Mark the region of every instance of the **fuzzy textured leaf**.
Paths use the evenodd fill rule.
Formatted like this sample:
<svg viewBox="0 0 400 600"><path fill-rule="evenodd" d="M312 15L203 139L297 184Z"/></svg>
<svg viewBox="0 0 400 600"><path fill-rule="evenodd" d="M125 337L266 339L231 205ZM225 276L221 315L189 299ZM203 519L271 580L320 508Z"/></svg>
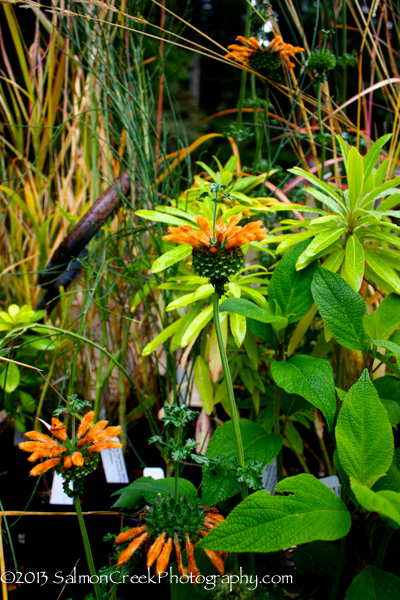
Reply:
<svg viewBox="0 0 400 600"><path fill-rule="evenodd" d="M366 368L357 382L351 387L344 400L339 414L335 431L339 460L347 475L357 483L372 487L377 480L386 474L393 460L394 446L393 432L389 421L387 412L379 398L376 390L370 380L368 372Z"/></svg>
<svg viewBox="0 0 400 600"><path fill-rule="evenodd" d="M152 504L157 498L159 492L162 497L168 494L174 494L175 482L174 477L156 480L151 477L144 477L137 479L127 486L111 494L112 496L119 495L119 499L114 503L113 508L122 507L131 509L146 502ZM178 484L178 490L180 494L189 496L194 499L198 498L195 486L188 480L179 477Z"/></svg>
<svg viewBox="0 0 400 600"><path fill-rule="evenodd" d="M333 541L345 536L350 529L351 522L350 515L344 503L328 488L311 474L302 474L282 480L276 485L276 493L290 492L290 495L271 495L265 491L256 492L240 503L228 516L225 521L221 523L197 545L211 550L223 550L231 552L273 552L292 546L318 540Z"/></svg>
<svg viewBox="0 0 400 600"><path fill-rule="evenodd" d="M400 578L391 573L383 571L373 566L369 566L354 577L349 588L347 590L344 600L397 600L400 596Z"/></svg>

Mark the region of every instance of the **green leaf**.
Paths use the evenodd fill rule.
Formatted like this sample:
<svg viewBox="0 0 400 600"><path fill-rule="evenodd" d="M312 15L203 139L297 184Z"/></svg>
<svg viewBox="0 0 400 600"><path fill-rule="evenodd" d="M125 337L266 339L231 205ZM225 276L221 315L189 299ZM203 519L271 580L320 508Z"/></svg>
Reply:
<svg viewBox="0 0 400 600"><path fill-rule="evenodd" d="M345 250L339 250L339 251L331 253L322 264L322 268L328 269L332 272L336 273L339 269L342 264L343 260L345 256Z"/></svg>
<svg viewBox="0 0 400 600"><path fill-rule="evenodd" d="M183 319L181 318L174 322L166 328L148 344L145 347L142 352L142 356L147 356L157 349L159 345L163 343L170 337L174 334L178 327L180 323Z"/></svg>
<svg viewBox="0 0 400 600"><path fill-rule="evenodd" d="M212 304L206 308L196 317L193 320L188 327L183 336L181 342L181 347L184 347L188 345L192 339L194 339L200 332L208 323L212 319L213 313L213 306Z"/></svg>
<svg viewBox="0 0 400 600"><path fill-rule="evenodd" d="M177 226L184 225L191 225L195 230L199 228L188 220L184 220L177 217L152 210L140 210L135 212L135 216L136 215L144 219L164 223Z"/></svg>
<svg viewBox="0 0 400 600"><path fill-rule="evenodd" d="M189 245L183 244L176 247L160 256L152 265L152 272L157 273L162 271L172 265L191 255L193 248Z"/></svg>
<svg viewBox="0 0 400 600"><path fill-rule="evenodd" d="M386 474L393 460L394 445L393 434L388 418L387 412L380 400L376 390L370 380L368 372L366 368L357 382L351 387L344 400L339 414L335 432L339 459L342 466L348 476L356 482L371 488L378 479Z"/></svg>
<svg viewBox="0 0 400 600"><path fill-rule="evenodd" d="M370 149L363 159L364 163L364 181L368 181L367 180L372 170L379 158L381 150L385 144L389 141L393 134L386 134L378 139L371 147Z"/></svg>
<svg viewBox="0 0 400 600"><path fill-rule="evenodd" d="M41 338L38 336L25 335L27 336L23 336L24 341L28 342L28 346L41 351L51 351L56 349L56 345L52 342L50 338L44 338L46 337Z"/></svg>
<svg viewBox="0 0 400 600"><path fill-rule="evenodd" d="M214 406L214 395L210 372L208 367L200 355L195 359L194 370L194 374L195 384L199 394L203 407L208 415L212 414Z"/></svg>
<svg viewBox="0 0 400 600"><path fill-rule="evenodd" d="M386 348L388 350L394 354L398 357L400 357L400 345L389 340L371 340L371 343L378 347Z"/></svg>
<svg viewBox="0 0 400 600"><path fill-rule="evenodd" d="M272 461L279 452L282 446L282 436L268 433L260 426L246 419L239 419L239 425L243 443L245 460L252 460L259 461L264 465ZM203 466L203 488L202 504L209 505L222 501L239 493L241 488L235 471L229 470L222 466L211 465L210 467ZM206 455L209 459L221 458L234 466L238 465L235 441L231 421L227 421L221 426L217 427L208 444Z"/></svg>
<svg viewBox="0 0 400 600"><path fill-rule="evenodd" d="M275 323L280 328L285 326L287 322L287 319L278 315L271 314L270 312L250 301L240 298L230 298L221 303L219 308L220 312L231 312L265 323Z"/></svg>
<svg viewBox="0 0 400 600"><path fill-rule="evenodd" d="M235 341L236 347L240 348L245 338L247 328L246 317L235 313L230 313L229 317L230 321L230 325L231 331Z"/></svg>
<svg viewBox="0 0 400 600"><path fill-rule="evenodd" d="M336 566L339 560L340 554L339 548L332 543L323 541L315 541L300 547L296 548L294 558L294 564L297 571L302 574L307 573L312 573L318 576L333 578L336 571Z"/></svg>
<svg viewBox="0 0 400 600"><path fill-rule="evenodd" d="M380 212L389 210L400 203L400 193L396 193L382 201L377 210Z"/></svg>
<svg viewBox="0 0 400 600"><path fill-rule="evenodd" d="M256 304L262 308L266 309L268 312L268 303L265 297L256 289L250 287L242 283L240 284L242 293L247 295L250 296L250 300L255 302Z"/></svg>
<svg viewBox="0 0 400 600"><path fill-rule="evenodd" d="M341 149L341 153L343 157L345 168L347 171L347 163L349 151L349 149L344 140L340 135L335 135L336 140L339 144Z"/></svg>
<svg viewBox="0 0 400 600"><path fill-rule="evenodd" d="M3 366L0 375L0 387L8 393L12 393L18 386L20 382L20 373L18 368L15 364L10 362Z"/></svg>
<svg viewBox="0 0 400 600"><path fill-rule="evenodd" d="M278 306L280 314L288 319L288 324L296 322L309 312L313 304L313 300L311 292L311 284L313 276L314 266L311 264L300 272L296 271L296 263L301 254L305 251L310 242L305 241L298 244L287 253L281 260L274 271L268 289L268 297L270 310L274 314L278 313L277 308Z"/></svg>
<svg viewBox="0 0 400 600"><path fill-rule="evenodd" d="M267 491L260 491L251 495L234 508L225 520L207 534L207 538L197 545L212 550L221 550L231 552L272 552L293 546L317 540L327 540L332 541L344 537L350 529L351 523L350 515L344 503L328 488L313 476L308 474L302 474L282 480L276 485L276 493L290 492L290 495L279 495L271 496Z"/></svg>
<svg viewBox="0 0 400 600"><path fill-rule="evenodd" d="M324 322L338 343L347 348L361 351L365 354L369 344L367 336L363 327L363 318L366 312L366 304L362 297L356 293L340 275L333 273L326 269L318 268L315 272L311 288L313 296Z"/></svg>
<svg viewBox="0 0 400 600"><path fill-rule="evenodd" d="M350 586L347 590L344 600L397 600L400 596L400 578L391 573L383 571L373 566L369 566L354 577Z"/></svg>
<svg viewBox="0 0 400 600"><path fill-rule="evenodd" d="M357 149L355 147L351 147L348 157L347 172L347 176L349 195L349 202L350 210L353 210L359 203L358 201L362 190L364 177L364 169L363 160Z"/></svg>
<svg viewBox="0 0 400 600"><path fill-rule="evenodd" d="M191 323L199 314L203 304L202 302L196 302L189 310L186 314L180 321L178 327L173 335L171 342L171 351L174 352L180 347L183 336L187 328Z"/></svg>
<svg viewBox="0 0 400 600"><path fill-rule="evenodd" d="M300 168L296 167L287 170L295 175L300 176L309 181L321 189L340 204L342 204L342 201L334 186L326 183L322 181L315 176Z"/></svg>
<svg viewBox="0 0 400 600"><path fill-rule="evenodd" d="M393 293L385 297L383 301L380 304L374 316L377 323L379 333L374 336L376 338L388 339L400 324L400 296Z"/></svg>
<svg viewBox="0 0 400 600"><path fill-rule="evenodd" d="M361 207L364 208L368 206L378 196L399 185L400 185L400 177L396 177L396 178L388 181L376 188L365 197L361 203Z"/></svg>
<svg viewBox="0 0 400 600"><path fill-rule="evenodd" d="M169 303L166 308L167 312L171 311L177 308L186 306L198 300L203 299L208 297L214 293L214 287L210 284L206 284L200 286L196 291L189 294L184 295Z"/></svg>
<svg viewBox="0 0 400 600"><path fill-rule="evenodd" d="M272 348L277 349L275 336L271 324L262 323L251 318L247 318L247 328L254 334L261 338L260 339L269 344Z"/></svg>
<svg viewBox="0 0 400 600"><path fill-rule="evenodd" d="M273 362L271 365L271 372L276 384L290 394L300 394L314 406L320 409L327 421L329 429L332 430L336 409L336 404L335 387L332 368L328 360L315 358L305 355L296 355L287 361Z"/></svg>
<svg viewBox="0 0 400 600"><path fill-rule="evenodd" d="M382 240L387 243L394 246L396 248L400 248L400 239L396 235L375 229L364 228L363 234L369 236L373 238Z"/></svg>
<svg viewBox="0 0 400 600"><path fill-rule="evenodd" d="M258 349L255 338L252 332L248 331L245 338L244 343L247 354L250 359L255 370L257 371L258 367Z"/></svg>
<svg viewBox="0 0 400 600"><path fill-rule="evenodd" d="M318 234L322 228L322 227L318 228L312 228L307 231L295 234L291 234L283 236L276 236L283 238L276 250L276 254L282 253L289 248L314 236Z"/></svg>
<svg viewBox="0 0 400 600"><path fill-rule="evenodd" d="M396 293L400 294L400 280L398 276L394 270L388 265L386 261L376 254L367 250L365 258L367 263L376 274L385 281L396 291Z"/></svg>
<svg viewBox="0 0 400 600"><path fill-rule="evenodd" d="M382 516L393 521L400 529L400 494L393 491L381 491L375 492L364 485L356 484L352 484L351 488L357 500L363 508L364 508L369 512L376 512Z"/></svg>
<svg viewBox="0 0 400 600"><path fill-rule="evenodd" d="M121 507L132 509L147 502L149 504L153 504L157 499L159 492L163 498L168 494L174 494L175 486L175 478L168 478L155 480L151 477L142 477L134 481L129 485L111 494L111 496L120 495L119 499L114 503L113 508ZM186 495L193 499L197 499L197 491L193 484L189 481L180 477L178 480L178 490L181 495Z"/></svg>
<svg viewBox="0 0 400 600"><path fill-rule="evenodd" d="M357 292L359 291L364 275L364 251L361 243L355 233L348 238L346 246L346 257L345 262L349 285Z"/></svg>
<svg viewBox="0 0 400 600"><path fill-rule="evenodd" d="M309 259L315 256L320 252L330 246L347 231L347 227L338 227L336 226L331 228L326 229L317 235L311 242L307 248L298 259L296 263L296 269L301 270L309 263Z"/></svg>

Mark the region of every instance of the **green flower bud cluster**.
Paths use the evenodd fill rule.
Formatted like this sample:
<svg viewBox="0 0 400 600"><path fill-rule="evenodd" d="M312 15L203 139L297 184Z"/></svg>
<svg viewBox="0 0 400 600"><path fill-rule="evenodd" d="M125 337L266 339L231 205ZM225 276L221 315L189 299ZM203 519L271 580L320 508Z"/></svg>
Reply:
<svg viewBox="0 0 400 600"><path fill-rule="evenodd" d="M280 68L282 62L281 58L278 53L269 51L267 48L263 48L257 51L252 54L249 60L249 64L252 69L263 75L268 76L273 72Z"/></svg>
<svg viewBox="0 0 400 600"><path fill-rule="evenodd" d="M192 542L196 541L198 537L196 529L204 529L203 523L205 516L204 510L200 505L200 499L192 499L187 496L180 496L177 501L174 497L168 495L162 499L161 495L150 508L145 512L145 521L147 526L150 539L156 538L165 531L167 535L167 539L177 534L180 542L185 543L186 541L185 534L188 533L189 537Z"/></svg>
<svg viewBox="0 0 400 600"><path fill-rule="evenodd" d="M322 49L320 50L314 50L311 54L308 60L307 65L308 69L317 72L320 77L325 78L326 76L326 72L335 68L336 66L336 59L334 55L330 50L326 49Z"/></svg>
<svg viewBox="0 0 400 600"><path fill-rule="evenodd" d="M230 276L236 274L240 269L244 267L244 258L242 250L238 247L227 250L225 248L225 241L221 243L217 243L209 248L204 248L194 249L192 253L192 263L193 271L199 276L208 278L210 282L214 287L219 296L224 294L224 286L229 280Z"/></svg>

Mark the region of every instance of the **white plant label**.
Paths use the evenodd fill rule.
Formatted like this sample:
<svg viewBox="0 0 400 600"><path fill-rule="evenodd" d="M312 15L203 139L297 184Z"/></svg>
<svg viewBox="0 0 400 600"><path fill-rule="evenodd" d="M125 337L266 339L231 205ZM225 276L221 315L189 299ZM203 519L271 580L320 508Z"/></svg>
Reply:
<svg viewBox="0 0 400 600"><path fill-rule="evenodd" d="M55 472L54 473L53 482L52 484L50 500L50 504L55 505L73 505L73 498L71 498L64 492L63 485L64 480L62 476ZM72 489L72 481L69 484L70 489Z"/></svg>
<svg viewBox="0 0 400 600"><path fill-rule="evenodd" d="M321 482L327 487L333 491L340 499L341 495L341 486L339 478L335 475L326 477L319 479L320 483Z"/></svg>
<svg viewBox="0 0 400 600"><path fill-rule="evenodd" d="M271 463L266 465L265 466L262 473L262 479L263 487L273 495L275 494L275 487L278 482L277 469L277 461L275 457Z"/></svg>
<svg viewBox="0 0 400 600"><path fill-rule="evenodd" d="M100 453L107 483L129 483L129 481L125 463L121 448L116 448L114 449L110 449L102 450ZM114 437L112 441L120 442L119 437Z"/></svg>
<svg viewBox="0 0 400 600"><path fill-rule="evenodd" d="M162 468L157 467L151 468L153 467L145 467L143 471L143 477L151 477L155 480L162 479L166 478L164 472Z"/></svg>

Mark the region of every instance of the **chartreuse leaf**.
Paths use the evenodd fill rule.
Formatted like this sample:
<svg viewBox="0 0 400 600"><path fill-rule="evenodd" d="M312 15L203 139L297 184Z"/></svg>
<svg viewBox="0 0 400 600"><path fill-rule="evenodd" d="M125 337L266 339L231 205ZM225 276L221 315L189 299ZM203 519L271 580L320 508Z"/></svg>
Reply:
<svg viewBox="0 0 400 600"><path fill-rule="evenodd" d="M371 252L367 250L365 255L366 261L369 266L376 274L390 285L396 292L396 293L400 294L400 280L398 276L394 270L388 265L386 261L381 258L378 254Z"/></svg>
<svg viewBox="0 0 400 600"><path fill-rule="evenodd" d="M246 335L247 326L246 321L246 317L242 315L235 313L230 313L229 317L231 332L234 338L236 345L238 348L242 345ZM240 298L241 294L241 289L239 284L235 282L230 282L228 285L230 291L235 298Z"/></svg>
<svg viewBox="0 0 400 600"><path fill-rule="evenodd" d="M337 215L344 216L346 215L346 211L343 205L338 203L330 197L317 190L315 190L312 188L304 188L303 192L307 193L324 204L329 208Z"/></svg>
<svg viewBox="0 0 400 600"><path fill-rule="evenodd" d="M152 210L140 210L135 212L135 216L136 215L144 219L178 226L181 225L191 225L194 229L198 229L198 226L188 220L184 220L181 218L171 215Z"/></svg>
<svg viewBox="0 0 400 600"><path fill-rule="evenodd" d="M335 387L332 368L328 360L315 358L305 355L297 355L286 361L276 361L271 364L271 372L276 384L290 394L299 394L307 400L314 406L320 409L327 421L330 430L332 430L336 409Z"/></svg>
<svg viewBox="0 0 400 600"><path fill-rule="evenodd" d="M311 242L306 249L297 260L296 264L296 268L298 271L304 268L309 263L309 259L316 256L318 253L332 245L340 236L346 232L347 228L345 227L338 227L336 226L325 230L318 234Z"/></svg>
<svg viewBox="0 0 400 600"><path fill-rule="evenodd" d="M184 244L178 246L160 256L152 265L152 272L157 273L180 261L188 256L192 253L193 248L190 245Z"/></svg>
<svg viewBox="0 0 400 600"><path fill-rule="evenodd" d="M364 171L363 160L359 152L355 147L351 147L348 157L347 166L347 176L349 195L348 197L350 210L353 210L358 204L358 200L362 191L364 176Z"/></svg>
<svg viewBox="0 0 400 600"><path fill-rule="evenodd" d="M231 421L227 421L216 429L208 445L206 455L209 459L222 459L221 465L212 464L208 467L203 464L203 492L202 501L204 505L208 505L225 500L239 493L241 488L235 471L226 467L230 464L237 465L237 456L234 435ZM269 434L260 426L245 419L239 419L239 425L243 443L245 460L259 461L264 465L272 461L279 452L282 446L282 435Z"/></svg>
<svg viewBox="0 0 400 600"><path fill-rule="evenodd" d="M195 317L186 330L182 338L181 343L181 347L184 347L188 345L192 339L194 339L200 332L208 323L211 319L213 315L213 304L204 309L200 314Z"/></svg>
<svg viewBox="0 0 400 600"><path fill-rule="evenodd" d="M206 284L199 287L196 291L189 294L184 295L169 303L166 308L166 312L171 311L179 307L183 307L196 301L202 299L209 297L210 295L214 293L214 287L210 284Z"/></svg>
<svg viewBox="0 0 400 600"><path fill-rule="evenodd" d="M187 328L191 323L199 314L203 304L202 302L196 302L189 310L179 323L179 325L174 334L171 341L171 351L174 352L179 348L181 344L182 338Z"/></svg>
<svg viewBox="0 0 400 600"><path fill-rule="evenodd" d="M340 135L336 135L335 137L340 146L342 155L346 170L347 170L347 163L349 151L349 149L342 137Z"/></svg>
<svg viewBox="0 0 400 600"><path fill-rule="evenodd" d="M329 184L322 181L315 176L300 168L296 167L287 170L290 172L305 179L321 189L331 197L335 199L339 204L342 204L342 200L337 192L337 188Z"/></svg>
<svg viewBox="0 0 400 600"><path fill-rule="evenodd" d="M365 197L361 203L361 207L364 208L371 204L376 197L393 188L396 188L396 186L400 185L400 177L396 177L396 178L388 181L376 188Z"/></svg>
<svg viewBox="0 0 400 600"><path fill-rule="evenodd" d="M241 298L229 298L222 303L219 308L220 312L233 312L263 323L273 323L280 328L286 326L287 322L286 318L279 315L272 314L264 308L262 308L256 304L248 300Z"/></svg>
<svg viewBox="0 0 400 600"><path fill-rule="evenodd" d="M194 374L195 384L198 391L204 409L208 415L212 414L214 406L214 394L210 372L210 371L203 358L200 355L196 357L194 368Z"/></svg>
<svg viewBox="0 0 400 600"><path fill-rule="evenodd" d="M369 345L368 338L363 327L363 318L366 312L366 304L362 297L355 292L341 276L326 269L319 268L315 270L311 288L313 296L324 322L338 343L347 348L360 351L365 354Z"/></svg>
<svg viewBox="0 0 400 600"><path fill-rule="evenodd" d="M309 265L300 272L296 271L296 262L309 245L309 241L303 241L291 249L281 260L272 275L268 290L268 300L271 313L276 314L280 314L288 319L288 324L296 322L309 312L313 304L313 300L311 292L311 284L313 276L314 264Z"/></svg>
<svg viewBox="0 0 400 600"><path fill-rule="evenodd" d="M174 478L168 478L156 480L151 477L142 477L134 481L129 485L121 489L114 492L111 496L120 495L119 499L115 503L112 507L123 507L128 509L132 509L139 505L143 505L144 501L150 504L154 503L160 493L162 497L174 493ZM178 490L181 495L187 495L194 499L198 498L195 486L189 481L180 477L178 480Z"/></svg>
<svg viewBox="0 0 400 600"><path fill-rule="evenodd" d="M364 164L364 181L368 181L367 180L374 166L378 160L382 148L392 136L392 134L386 134L378 139L371 147L367 154L365 156L363 160Z"/></svg>
<svg viewBox="0 0 400 600"><path fill-rule="evenodd" d="M16 389L17 389L20 382L20 373L18 368L16 364L10 362L10 363L3 364L2 369L0 373L0 387L8 393L12 393Z"/></svg>
<svg viewBox="0 0 400 600"><path fill-rule="evenodd" d="M339 269L342 264L343 260L345 257L345 250L340 250L335 252L330 253L328 257L323 261L322 267L336 273Z"/></svg>
<svg viewBox="0 0 400 600"><path fill-rule="evenodd" d="M392 462L394 450L394 442L392 429L389 421L387 412L379 398L376 390L370 380L368 372L365 368L359 380L351 387L344 400L338 418L335 432L339 459L341 464L347 475L357 483L372 487L377 480L385 475Z"/></svg>
<svg viewBox="0 0 400 600"><path fill-rule="evenodd" d="M142 356L147 356L157 349L159 345L163 343L170 337L174 334L183 318L179 318L166 328L148 344L145 347L142 352Z"/></svg>
<svg viewBox="0 0 400 600"><path fill-rule="evenodd" d="M398 526L395 528L400 528L400 494L393 491L380 491L376 492L368 488L367 486L358 484L352 484L351 488L359 504L369 512L377 512L382 516L394 522Z"/></svg>
<svg viewBox="0 0 400 600"><path fill-rule="evenodd" d="M361 243L355 233L348 238L346 246L346 255L345 262L349 285L357 292L359 291L364 275L364 251Z"/></svg>
<svg viewBox="0 0 400 600"><path fill-rule="evenodd" d="M400 596L400 578L393 574L382 570L373 566L369 566L360 573L355 576L346 592L345 600L397 600Z"/></svg>
<svg viewBox="0 0 400 600"><path fill-rule="evenodd" d="M232 552L273 552L292 546L318 540L336 540L342 538L349 532L351 524L350 514L345 505L338 496L312 475L302 474L281 480L274 489L280 494L288 491L290 495L279 495L271 496L267 491L260 491L251 495L234 508L225 521L208 533L206 538L197 545L212 550L220 550Z"/></svg>

